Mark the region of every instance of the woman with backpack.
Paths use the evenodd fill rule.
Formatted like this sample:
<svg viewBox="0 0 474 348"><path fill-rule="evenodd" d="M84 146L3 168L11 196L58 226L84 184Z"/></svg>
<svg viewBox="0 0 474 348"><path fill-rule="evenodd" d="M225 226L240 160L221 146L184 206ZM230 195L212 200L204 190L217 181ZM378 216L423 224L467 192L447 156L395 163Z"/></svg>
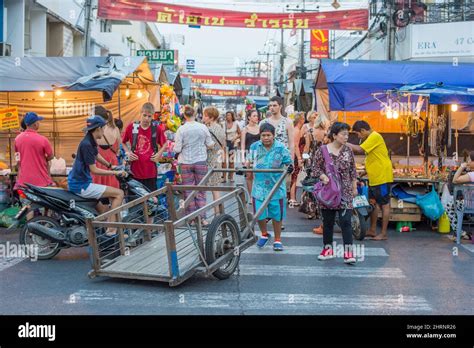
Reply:
<svg viewBox="0 0 474 348"><path fill-rule="evenodd" d="M351 149L346 144L348 140L350 128L348 124L340 122L336 122L330 127L329 138L331 142L318 148L315 153L312 162L312 175L320 180L320 183L316 184L314 193L317 201L321 208L323 219L323 240L324 246L322 251L318 258L320 260L327 260L336 257L333 247L333 233L336 215L337 213L339 217L339 224L342 230L344 249L344 263L352 264L356 262L353 252L352 226L351 221L353 207L352 202L353 198L357 195L357 178L354 155Z"/></svg>

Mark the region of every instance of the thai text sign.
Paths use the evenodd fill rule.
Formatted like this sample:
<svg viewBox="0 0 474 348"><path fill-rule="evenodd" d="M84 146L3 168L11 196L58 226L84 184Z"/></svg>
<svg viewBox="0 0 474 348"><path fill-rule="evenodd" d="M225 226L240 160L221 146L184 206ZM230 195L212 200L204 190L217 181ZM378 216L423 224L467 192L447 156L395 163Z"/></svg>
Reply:
<svg viewBox="0 0 474 348"><path fill-rule="evenodd" d="M258 77L251 77L241 76L243 77L235 76L225 76L203 75L196 75L182 74L183 77L187 77L192 79L192 83L197 84L211 84L234 85L250 85L267 86L268 78Z"/></svg>
<svg viewBox="0 0 474 348"><path fill-rule="evenodd" d="M230 27L276 29L318 29L341 30L368 30L368 10L364 9L321 12L291 13L256 13L194 7L169 4L158 2L131 0L99 0L98 16L105 19L146 21L151 22L157 22L167 24L179 24L197 26Z"/></svg>
<svg viewBox="0 0 474 348"><path fill-rule="evenodd" d="M0 130L16 129L20 128L20 123L18 113L18 109L15 105L15 107L12 107L0 109Z"/></svg>
<svg viewBox="0 0 474 348"><path fill-rule="evenodd" d="M213 96L230 97L244 97L248 95L248 91L242 90L233 90L213 89L199 88L195 88L196 91L201 93L203 95Z"/></svg>
<svg viewBox="0 0 474 348"><path fill-rule="evenodd" d="M145 56L147 57L149 62L154 62L169 65L174 65L175 63L175 54L174 50L137 50L137 56Z"/></svg>
<svg viewBox="0 0 474 348"><path fill-rule="evenodd" d="M311 37L310 44L311 50L310 57L319 59L322 58L329 58L329 30L311 30Z"/></svg>

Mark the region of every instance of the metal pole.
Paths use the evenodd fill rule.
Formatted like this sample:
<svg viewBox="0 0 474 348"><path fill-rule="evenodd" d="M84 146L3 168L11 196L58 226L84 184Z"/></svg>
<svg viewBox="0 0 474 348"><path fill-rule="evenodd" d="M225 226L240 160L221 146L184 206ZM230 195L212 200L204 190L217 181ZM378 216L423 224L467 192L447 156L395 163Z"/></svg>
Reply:
<svg viewBox="0 0 474 348"><path fill-rule="evenodd" d="M9 150L9 154L10 170L14 171L13 170L13 166L12 153L11 134L11 129L8 129L8 138ZM7 108L9 108L10 107L9 92L7 92Z"/></svg>
<svg viewBox="0 0 474 348"><path fill-rule="evenodd" d="M85 16L84 14L85 22L85 27L84 25L85 31L85 40L84 45L85 43L84 54L85 56L89 56L90 46L90 39L91 39L90 35L90 31L91 11L91 1L93 0L86 0L85 3Z"/></svg>
<svg viewBox="0 0 474 348"><path fill-rule="evenodd" d="M304 29L301 29L301 37L300 54L299 61L300 71L299 75L301 79L305 79L306 78L306 74L304 66L304 54L305 42L304 44L305 34ZM305 13L305 0L303 0L303 6L302 13Z"/></svg>
<svg viewBox="0 0 474 348"><path fill-rule="evenodd" d="M54 156L56 156L57 155L56 150L56 126L55 101L55 92L53 88L52 95L53 114L53 134L52 132L53 138L53 142Z"/></svg>
<svg viewBox="0 0 474 348"><path fill-rule="evenodd" d="M281 31L280 50L280 76L279 80L281 88L282 87L284 82L284 61L285 57L284 50L284 42L283 44L284 36L284 32L282 28Z"/></svg>
<svg viewBox="0 0 474 348"><path fill-rule="evenodd" d="M121 121L121 97L120 92L121 94L120 86L119 84L118 89L118 108L119 118Z"/></svg>

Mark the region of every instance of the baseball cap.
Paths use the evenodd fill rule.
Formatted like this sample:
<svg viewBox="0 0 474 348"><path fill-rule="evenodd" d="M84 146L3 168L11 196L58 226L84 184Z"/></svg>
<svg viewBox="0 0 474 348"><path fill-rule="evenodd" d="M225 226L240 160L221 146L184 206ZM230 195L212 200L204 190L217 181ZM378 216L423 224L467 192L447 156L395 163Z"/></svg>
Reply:
<svg viewBox="0 0 474 348"><path fill-rule="evenodd" d="M95 129L99 127L102 127L106 125L106 121L100 116L96 115L91 115L93 116L88 117L86 121L86 125L88 125L82 130L85 132L87 132Z"/></svg>
<svg viewBox="0 0 474 348"><path fill-rule="evenodd" d="M36 113L32 112L29 112L25 114L24 119L24 123L25 121L26 126L29 126L38 121L40 121L44 119L43 117L39 117Z"/></svg>

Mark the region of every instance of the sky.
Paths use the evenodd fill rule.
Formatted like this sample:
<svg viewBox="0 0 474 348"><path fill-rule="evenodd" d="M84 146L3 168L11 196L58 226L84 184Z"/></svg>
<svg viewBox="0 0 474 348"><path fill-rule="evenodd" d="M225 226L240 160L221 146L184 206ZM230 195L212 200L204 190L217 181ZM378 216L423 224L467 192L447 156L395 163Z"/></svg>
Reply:
<svg viewBox="0 0 474 348"><path fill-rule="evenodd" d="M164 24L159 24L158 29L168 40L171 36L171 48L179 50L180 65L185 65L186 59L195 59L196 72L200 74L229 75L235 76L239 65L243 66L246 61L257 60L266 60L266 56L257 54L266 51L273 53L279 50L280 36L280 30L265 29L223 28L202 27L198 29L182 25ZM163 2L199 7L219 8L247 12L253 11L260 12L283 12L286 5L294 8L297 4L301 6L303 1L292 1L270 0L258 1L244 0L222 1L213 0L195 1L167 0ZM299 31L295 36L290 36L292 30L285 30L284 35L284 42L287 55L298 58L298 44L300 36ZM304 8L315 10L318 5L320 10L325 11L334 10L330 5L333 0L313 1L306 0ZM361 0L340 0L341 9L367 8L367 1ZM279 56L270 56L270 60L274 59L277 65L279 61ZM271 43L264 44L272 39L278 47L272 47ZM306 64L310 63L316 64L315 60L310 61L308 56ZM307 41L310 33L307 33ZM184 34L184 45L182 45L183 39Z"/></svg>

